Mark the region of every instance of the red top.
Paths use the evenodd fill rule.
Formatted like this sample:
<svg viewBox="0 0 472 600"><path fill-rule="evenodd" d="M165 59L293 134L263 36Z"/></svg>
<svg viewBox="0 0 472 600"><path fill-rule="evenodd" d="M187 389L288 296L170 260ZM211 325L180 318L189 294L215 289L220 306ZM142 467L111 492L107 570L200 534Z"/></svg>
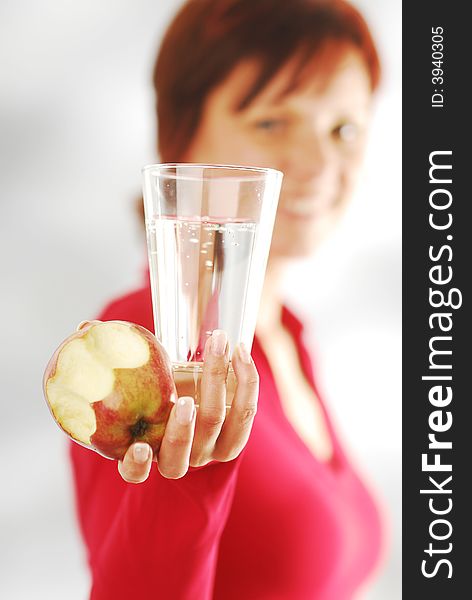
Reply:
<svg viewBox="0 0 472 600"><path fill-rule="evenodd" d="M74 443L70 447L74 473L77 507L93 579L91 600L117 600L133 598L173 600L349 600L376 564L380 552L381 532L379 515L371 497L349 463L327 418L335 453L329 464L318 461L302 441L284 414L269 365L256 338L252 352L261 379L258 411L249 441L243 453L234 461L192 469L180 480L166 480L154 466L147 481L139 485L128 484L118 475L116 463ZM146 287L111 303L100 316L101 320L128 320L153 330L150 288ZM294 338L305 375L316 391L310 359L301 341L302 326L292 313L284 308L283 323Z"/></svg>

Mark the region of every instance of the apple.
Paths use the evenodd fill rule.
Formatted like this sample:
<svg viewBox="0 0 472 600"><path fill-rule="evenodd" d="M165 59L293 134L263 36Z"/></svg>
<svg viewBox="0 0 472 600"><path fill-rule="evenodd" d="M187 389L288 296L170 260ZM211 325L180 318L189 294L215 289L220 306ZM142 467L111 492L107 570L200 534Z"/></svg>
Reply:
<svg viewBox="0 0 472 600"><path fill-rule="evenodd" d="M164 348L151 332L138 325L123 321L91 321L80 324L76 332L67 338L54 353L45 370L43 385L45 398L56 422L73 440L109 458L122 459L128 447L135 442L146 442L151 446L155 456L159 449L169 415L176 397L176 392L170 360Z"/></svg>

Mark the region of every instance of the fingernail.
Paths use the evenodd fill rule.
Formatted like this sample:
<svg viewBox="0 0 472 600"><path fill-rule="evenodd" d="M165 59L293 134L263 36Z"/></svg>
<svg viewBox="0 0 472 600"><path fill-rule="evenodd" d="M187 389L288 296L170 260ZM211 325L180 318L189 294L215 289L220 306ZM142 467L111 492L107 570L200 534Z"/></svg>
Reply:
<svg viewBox="0 0 472 600"><path fill-rule="evenodd" d="M244 343L241 343L239 347L239 354L241 358L242 361L247 364L251 364L251 358L249 353Z"/></svg>
<svg viewBox="0 0 472 600"><path fill-rule="evenodd" d="M138 463L143 464L148 460L150 448L148 444L144 443L136 443L133 448L133 455L134 461Z"/></svg>
<svg viewBox="0 0 472 600"><path fill-rule="evenodd" d="M177 400L176 407L176 418L179 424L184 425L188 425L192 422L194 414L194 403L192 397L181 397Z"/></svg>
<svg viewBox="0 0 472 600"><path fill-rule="evenodd" d="M87 320L84 320L79 323L76 328L76 331L79 331L91 322Z"/></svg>
<svg viewBox="0 0 472 600"><path fill-rule="evenodd" d="M227 341L227 337L225 331L217 329L213 331L212 335L211 346L211 352L216 356L223 356L225 353Z"/></svg>

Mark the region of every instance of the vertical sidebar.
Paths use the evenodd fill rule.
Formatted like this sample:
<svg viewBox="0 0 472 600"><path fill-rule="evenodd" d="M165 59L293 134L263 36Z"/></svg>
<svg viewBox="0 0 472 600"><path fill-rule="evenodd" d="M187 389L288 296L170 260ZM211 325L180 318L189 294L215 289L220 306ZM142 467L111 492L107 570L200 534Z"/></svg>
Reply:
<svg viewBox="0 0 472 600"><path fill-rule="evenodd" d="M472 474L472 422L470 417L472 364L470 302L472 243L472 192L466 178L472 177L472 141L470 85L472 29L460 2L403 2L403 391L403 598L460 599L472 596L469 582L472 577L472 565L470 559L472 500L470 481Z"/></svg>

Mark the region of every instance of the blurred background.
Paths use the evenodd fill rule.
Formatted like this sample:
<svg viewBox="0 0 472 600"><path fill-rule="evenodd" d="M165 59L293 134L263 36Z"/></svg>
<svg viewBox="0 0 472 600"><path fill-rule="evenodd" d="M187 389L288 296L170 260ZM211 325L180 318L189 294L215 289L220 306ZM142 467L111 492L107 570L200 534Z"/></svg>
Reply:
<svg viewBox="0 0 472 600"><path fill-rule="evenodd" d="M156 160L151 68L161 35L179 0L81 0L1 1L0 8L0 234L2 336L0 347L1 393L0 598L10 599L85 600L90 582L74 514L65 438L51 418L42 397L41 382L44 367L55 348L83 319L92 318L110 298L141 284L145 262L144 238L134 212L134 200L140 192L140 168ZM321 388L346 445L382 504L388 526L388 541L381 566L361 596L362 600L396 600L401 597L401 72L401 3L388 0L358 0L379 47L384 69L363 177L345 219L313 259L295 265L286 282L288 302L308 320L306 339L316 354Z"/></svg>

